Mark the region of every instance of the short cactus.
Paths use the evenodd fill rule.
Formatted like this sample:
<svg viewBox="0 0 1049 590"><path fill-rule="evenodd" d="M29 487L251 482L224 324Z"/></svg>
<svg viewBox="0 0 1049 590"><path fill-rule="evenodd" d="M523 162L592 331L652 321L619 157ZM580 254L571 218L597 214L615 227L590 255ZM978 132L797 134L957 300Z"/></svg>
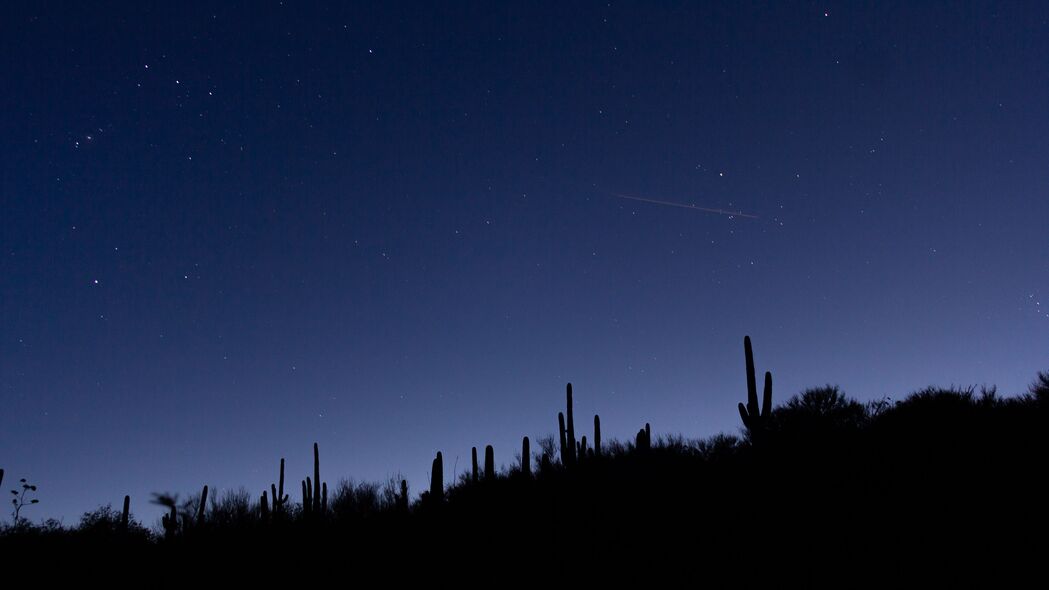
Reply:
<svg viewBox="0 0 1049 590"><path fill-rule="evenodd" d="M635 446L638 451L648 451L651 446L650 426L646 423L646 427L639 430L635 438Z"/></svg>
<svg viewBox="0 0 1049 590"><path fill-rule="evenodd" d="M408 485L406 480L402 479L401 481L400 488L401 492L397 500L398 501L398 505L402 512L407 512L409 507Z"/></svg>
<svg viewBox="0 0 1049 590"><path fill-rule="evenodd" d="M443 458L442 453L438 451L435 458L432 463L430 487L430 498L434 501L438 502L443 500L444 491L443 480Z"/></svg>
<svg viewBox="0 0 1049 590"><path fill-rule="evenodd" d="M162 524L165 539L172 539L178 534L178 517L176 508L174 504L169 505L169 514L162 516Z"/></svg>
<svg viewBox="0 0 1049 590"><path fill-rule="evenodd" d="M165 507L169 513L162 515L161 522L164 533L164 538L167 540L173 539L177 534L179 530L179 522L177 508L177 496L173 496L168 494L155 494L152 503Z"/></svg>

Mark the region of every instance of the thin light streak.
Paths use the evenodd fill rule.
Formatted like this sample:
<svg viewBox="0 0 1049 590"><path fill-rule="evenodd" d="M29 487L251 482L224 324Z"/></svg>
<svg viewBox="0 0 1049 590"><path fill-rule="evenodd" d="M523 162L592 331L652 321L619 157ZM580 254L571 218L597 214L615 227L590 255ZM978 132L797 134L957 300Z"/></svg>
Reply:
<svg viewBox="0 0 1049 590"><path fill-rule="evenodd" d="M639 197L617 193L608 193L618 198L682 208L718 214L751 219L758 219L757 215L750 214L739 211L735 211L713 208L702 207L695 205Z"/></svg>

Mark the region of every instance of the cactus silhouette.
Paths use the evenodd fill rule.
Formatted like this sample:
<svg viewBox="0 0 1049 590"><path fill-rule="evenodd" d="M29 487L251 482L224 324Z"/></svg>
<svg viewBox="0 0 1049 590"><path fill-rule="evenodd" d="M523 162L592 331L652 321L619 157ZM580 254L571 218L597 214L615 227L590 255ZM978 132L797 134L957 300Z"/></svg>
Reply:
<svg viewBox="0 0 1049 590"><path fill-rule="evenodd" d="M561 412L558 413L560 452L560 460L562 465L566 465L568 461L567 457L566 440L566 430L564 414Z"/></svg>
<svg viewBox="0 0 1049 590"><path fill-rule="evenodd" d="M475 485L478 481L478 461L477 448L472 446L472 471L471 480Z"/></svg>
<svg viewBox="0 0 1049 590"><path fill-rule="evenodd" d="M130 498L129 494L124 496L123 506L121 515L120 526L121 530L126 531L128 527L129 520Z"/></svg>
<svg viewBox="0 0 1049 590"><path fill-rule="evenodd" d="M650 424L646 423L645 427L639 430L635 438L635 447L640 451L648 451L651 447L651 431Z"/></svg>
<svg viewBox="0 0 1049 590"><path fill-rule="evenodd" d="M269 521L270 511L267 498L267 492L264 490L261 495L260 502L260 518L264 521Z"/></svg>
<svg viewBox="0 0 1049 590"><path fill-rule="evenodd" d="M313 510L316 514L322 511L321 503L322 504L321 490L322 484L320 479L319 450L318 444L315 442L313 446L314 462L314 472L313 485L314 487L311 496L313 500Z"/></svg>
<svg viewBox="0 0 1049 590"><path fill-rule="evenodd" d="M485 470L484 477L486 481L491 481L495 479L494 452L492 445L487 445L485 449Z"/></svg>
<svg viewBox="0 0 1049 590"><path fill-rule="evenodd" d="M746 406L742 403L738 403L738 409L744 425L752 437L766 429L772 410L772 377L770 372L765 373L763 397L759 412L755 371L751 341L749 336L745 336L744 342L747 379L748 399Z"/></svg>
<svg viewBox="0 0 1049 590"><path fill-rule="evenodd" d="M601 452L601 440L600 419L598 415L594 415L594 434L593 451L595 456L600 456Z"/></svg>
<svg viewBox="0 0 1049 590"><path fill-rule="evenodd" d="M314 461L313 478L308 476L303 480L301 485L302 491L302 504L303 516L308 517L325 514L327 505L327 489L326 482L320 481L319 448L315 442L313 447Z"/></svg>
<svg viewBox="0 0 1049 590"><path fill-rule="evenodd" d="M570 465L575 463L576 455L576 441L574 428L573 409L572 384L568 383L566 389L567 408L566 417L566 443L568 447L568 459Z"/></svg>
<svg viewBox="0 0 1049 590"><path fill-rule="evenodd" d="M174 538L178 531L178 519L176 507L172 505L169 510L169 514L162 516L162 525L165 534L165 538L169 539Z"/></svg>
<svg viewBox="0 0 1049 590"><path fill-rule="evenodd" d="M288 496L284 493L285 469L285 459L281 458L280 462L279 481L279 489L276 485L271 484L272 509L274 515L281 514L284 510L288 500Z"/></svg>
<svg viewBox="0 0 1049 590"><path fill-rule="evenodd" d="M168 509L168 514L163 515L161 520L164 533L164 538L169 540L174 538L178 532L177 497L168 494L154 493L154 499L150 502L164 507Z"/></svg>
<svg viewBox="0 0 1049 590"><path fill-rule="evenodd" d="M531 475L530 448L530 442L529 437L525 436L522 442L521 467L522 474L529 476Z"/></svg>
<svg viewBox="0 0 1049 590"><path fill-rule="evenodd" d="M432 463L430 487L430 496L433 501L442 501L444 490L443 487L443 458L442 453L438 451L435 458Z"/></svg>
<svg viewBox="0 0 1049 590"><path fill-rule="evenodd" d="M208 493L208 486L204 485L202 489L201 497L199 502L195 524L199 526L204 523Z"/></svg>

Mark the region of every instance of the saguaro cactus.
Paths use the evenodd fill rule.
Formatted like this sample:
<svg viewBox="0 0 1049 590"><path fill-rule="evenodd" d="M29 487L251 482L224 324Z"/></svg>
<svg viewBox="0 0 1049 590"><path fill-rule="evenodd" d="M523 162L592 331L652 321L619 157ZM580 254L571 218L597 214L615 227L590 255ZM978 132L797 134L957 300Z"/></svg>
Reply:
<svg viewBox="0 0 1049 590"><path fill-rule="evenodd" d="M303 515L307 517L322 514L326 511L327 500L326 487L326 482L320 481L319 450L318 444L314 443L313 449L314 461L313 478L307 476L302 483L302 499Z"/></svg>
<svg viewBox="0 0 1049 590"><path fill-rule="evenodd" d="M529 437L525 436L522 442L521 467L522 474L526 476L531 476L530 450L530 442Z"/></svg>
<svg viewBox="0 0 1049 590"><path fill-rule="evenodd" d="M276 485L271 484L272 509L274 515L281 514L284 510L288 497L284 492L285 470L285 459L281 458L280 462L279 479L279 489Z"/></svg>
<svg viewBox="0 0 1049 590"><path fill-rule="evenodd" d="M749 433L752 437L766 428L772 409L772 377L770 371L765 373L763 397L759 412L755 371L751 341L749 336L745 336L744 342L746 371L747 375L748 400L746 406L742 403L738 403L738 409L742 420Z"/></svg>
<svg viewBox="0 0 1049 590"><path fill-rule="evenodd" d="M486 481L493 481L495 478L494 451L492 445L487 445L485 449L485 470L484 477Z"/></svg>
<svg viewBox="0 0 1049 590"><path fill-rule="evenodd" d="M478 456L476 447L472 447L472 471L471 480L473 484L477 484L479 475L478 474L479 469L478 466Z"/></svg>
<svg viewBox="0 0 1049 590"><path fill-rule="evenodd" d="M432 463L430 487L430 497L435 501L439 501L443 499L443 458L442 453L438 451L435 458Z"/></svg>
<svg viewBox="0 0 1049 590"><path fill-rule="evenodd" d="M162 516L162 526L164 530L164 535L166 539L170 539L174 538L178 531L178 517L176 507L173 503L169 506L169 514Z"/></svg>
<svg viewBox="0 0 1049 590"><path fill-rule="evenodd" d="M595 456L600 456L601 452L601 440L600 419L598 415L594 415L594 443L593 447Z"/></svg>
<svg viewBox="0 0 1049 590"><path fill-rule="evenodd" d="M261 495L260 502L260 516L261 520L265 522L269 520L270 510L267 498L267 492L264 490Z"/></svg>
<svg viewBox="0 0 1049 590"><path fill-rule="evenodd" d="M558 413L560 452L560 460L563 466L568 463L567 453L566 431L564 413L560 412Z"/></svg>
<svg viewBox="0 0 1049 590"><path fill-rule="evenodd" d="M127 531L129 522L130 500L130 495L125 495L123 503L123 507L121 515L120 526L122 530Z"/></svg>
<svg viewBox="0 0 1049 590"><path fill-rule="evenodd" d="M202 491L200 501L197 512L196 523L198 526L203 524L205 519L207 499L208 497L208 486L204 484Z"/></svg>
<svg viewBox="0 0 1049 590"><path fill-rule="evenodd" d="M315 442L313 446L314 460L314 474L313 485L314 487L312 495L314 512L319 513L321 512L321 490L322 484L320 479L319 454L319 448L317 443Z"/></svg>
<svg viewBox="0 0 1049 590"><path fill-rule="evenodd" d="M573 409L572 384L568 383L566 389L567 406L566 419L566 434L569 453L569 463L574 465L576 457L576 441L574 428Z"/></svg>

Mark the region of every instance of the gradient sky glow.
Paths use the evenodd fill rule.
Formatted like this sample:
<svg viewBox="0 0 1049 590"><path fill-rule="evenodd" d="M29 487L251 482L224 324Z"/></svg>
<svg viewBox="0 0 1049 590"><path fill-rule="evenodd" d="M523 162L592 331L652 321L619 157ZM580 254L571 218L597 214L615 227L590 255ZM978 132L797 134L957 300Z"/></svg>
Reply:
<svg viewBox="0 0 1049 590"><path fill-rule="evenodd" d="M696 437L739 430L735 404L745 397L742 338L752 335L758 369L773 371L778 402L808 386L836 383L859 400L902 395L928 385L998 384L1001 393L1019 393L1049 361L1049 6L1038 2L725 3L713 6L646 2L337 3L229 2L24 3L5 7L0 28L0 457L7 489L22 476L39 485L40 503L22 514L76 522L81 512L132 495L133 509L151 525L150 492L245 486L254 496L275 480L279 458L286 457L291 490L312 469L311 444L319 441L324 479L382 480L400 471L418 492L426 485L433 452L444 451L447 479L468 467L470 445L494 444L498 463L511 463L522 437L554 433L566 381L574 384L578 431L600 412L605 437L627 438L648 420L655 431ZM614 193L756 214L753 220L618 198Z"/></svg>

